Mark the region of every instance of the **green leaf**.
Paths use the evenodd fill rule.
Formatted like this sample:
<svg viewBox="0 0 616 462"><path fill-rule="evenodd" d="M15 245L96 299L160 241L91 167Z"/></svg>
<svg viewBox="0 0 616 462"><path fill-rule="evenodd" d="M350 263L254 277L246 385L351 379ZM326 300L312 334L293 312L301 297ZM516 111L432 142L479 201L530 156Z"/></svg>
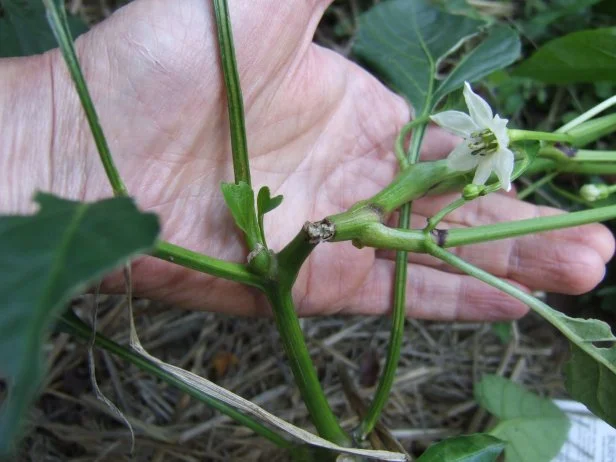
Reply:
<svg viewBox="0 0 616 462"><path fill-rule="evenodd" d="M242 181L237 184L231 183L222 183L221 187L226 204L230 211L236 224L244 233L249 243L249 247L254 248L255 244L261 242L261 234L255 212L255 201L253 189L246 183Z"/></svg>
<svg viewBox="0 0 616 462"><path fill-rule="evenodd" d="M417 462L494 462L502 452L505 446L503 441L491 435L478 433L473 435L452 437L432 445L424 452Z"/></svg>
<svg viewBox="0 0 616 462"><path fill-rule="evenodd" d="M464 16L449 14L426 0L392 0L380 3L360 17L360 28L354 47L354 53L379 74L397 91L406 96L414 108L417 115L426 115L440 99L460 86L465 80L474 81L513 62L519 54L519 41L516 34L504 27L496 27L489 33L485 42L461 60L439 87L436 79L439 66L443 60L479 31L487 23Z"/></svg>
<svg viewBox="0 0 616 462"><path fill-rule="evenodd" d="M507 462L549 462L557 455L567 438L570 424L566 415L551 400L540 397L526 390L519 385L504 378L493 375L486 375L474 388L475 396L479 404L488 411L500 419L500 423L489 433L507 442L505 453Z"/></svg>
<svg viewBox="0 0 616 462"><path fill-rule="evenodd" d="M108 199L92 204L85 204L61 199L45 194L37 194L36 199L41 208L34 216L0 216L0 298L2 305L0 312L0 374L9 384L9 394L0 411L0 456L10 451L12 442L19 429L19 422L35 397L40 383L42 366L41 352L49 326L63 310L70 299L107 273L136 255L153 247L159 231L156 215L140 213L129 198Z"/></svg>
<svg viewBox="0 0 616 462"><path fill-rule="evenodd" d="M616 82L616 27L579 31L553 40L540 48L529 58L523 62L514 70L513 75L528 77L547 83L556 84L566 84L588 82L594 82L603 80Z"/></svg>
<svg viewBox="0 0 616 462"><path fill-rule="evenodd" d="M514 62L520 56L521 45L517 33L511 28L499 26L491 27L485 40L465 56L442 82L436 90L434 98L437 103L444 96L463 85L465 81L473 82L479 80L483 77Z"/></svg>
<svg viewBox="0 0 616 462"><path fill-rule="evenodd" d="M0 0L0 4L4 9L5 17L0 19L0 57L8 57L27 56L42 53L56 47L57 43L51 30L49 29L44 6L40 0ZM88 27L81 19L75 16L69 15L68 20L71 32L75 37L87 31Z"/></svg>
<svg viewBox="0 0 616 462"><path fill-rule="evenodd" d="M257 197L257 208L258 222L263 242L266 242L263 224L263 218L265 214L275 209L281 204L283 200L283 196L279 195L272 198L269 187L265 186L259 190Z"/></svg>
<svg viewBox="0 0 616 462"><path fill-rule="evenodd" d="M571 396L582 402L595 414L612 426L616 428L616 376L604 365L597 362L584 351L572 344L571 349L571 357L566 368L566 386ZM616 361L615 351L612 347L612 360Z"/></svg>

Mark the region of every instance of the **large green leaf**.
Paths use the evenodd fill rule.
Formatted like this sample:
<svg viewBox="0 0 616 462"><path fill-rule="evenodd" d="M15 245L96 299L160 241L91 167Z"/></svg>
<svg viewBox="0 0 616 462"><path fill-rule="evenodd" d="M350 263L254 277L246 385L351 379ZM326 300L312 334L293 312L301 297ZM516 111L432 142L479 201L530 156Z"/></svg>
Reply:
<svg viewBox="0 0 616 462"><path fill-rule="evenodd" d="M444 440L433 445L428 448L416 462L495 462L505 447L505 443L501 440L491 435L478 433L473 435L452 437Z"/></svg>
<svg viewBox="0 0 616 462"><path fill-rule="evenodd" d="M85 204L61 199L45 194L38 194L36 200L41 207L37 214L30 216L0 216L0 290L0 376L9 384L9 393L0 411L0 456L8 452L19 428L19 421L36 395L42 372L41 350L50 324L65 307L70 298L107 273L136 255L153 247L159 231L158 221L155 215L140 213L129 198L108 199L92 204Z"/></svg>
<svg viewBox="0 0 616 462"><path fill-rule="evenodd" d="M476 81L498 69L505 67L516 59L520 54L521 47L518 35L513 29L506 27L492 27L484 41L463 57L457 65L440 84L435 93L434 99L437 103L442 97L462 86L465 81L471 82Z"/></svg>
<svg viewBox="0 0 616 462"><path fill-rule="evenodd" d="M514 75L532 78L546 83L559 84L565 84L585 82L609 81L616 82L616 27L579 31L553 40L543 46L514 70Z"/></svg>
<svg viewBox="0 0 616 462"><path fill-rule="evenodd" d="M499 376L487 375L475 386L475 397L481 406L500 419L499 424L489 433L507 442L505 453L507 462L549 462L557 455L567 438L570 424L566 415L551 400L539 397L517 384Z"/></svg>
<svg viewBox="0 0 616 462"><path fill-rule="evenodd" d="M57 43L48 25L44 6L41 0L0 0L0 5L4 8L5 17L0 19L0 57L11 57L32 55L42 53L56 47ZM70 29L74 37L88 30L87 25L77 17L68 15Z"/></svg>
<svg viewBox="0 0 616 462"><path fill-rule="evenodd" d="M487 23L464 16L449 14L426 0L392 0L379 4L361 16L359 33L354 46L354 52L389 83L397 91L407 97L418 115L428 113L440 99L462 85L463 81L475 81L510 64L518 57L520 48L518 36L508 28L495 26L476 49L464 56L440 85L437 79L437 72L443 59L459 48L464 42L477 33Z"/></svg>

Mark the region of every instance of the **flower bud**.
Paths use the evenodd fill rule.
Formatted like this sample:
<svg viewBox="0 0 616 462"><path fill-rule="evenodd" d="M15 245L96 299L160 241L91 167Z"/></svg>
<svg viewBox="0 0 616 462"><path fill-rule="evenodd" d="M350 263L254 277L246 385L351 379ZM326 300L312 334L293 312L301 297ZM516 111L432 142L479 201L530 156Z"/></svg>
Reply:
<svg viewBox="0 0 616 462"><path fill-rule="evenodd" d="M469 201L477 198L481 196L485 195L485 185L469 184L463 188L462 196L465 200Z"/></svg>
<svg viewBox="0 0 616 462"><path fill-rule="evenodd" d="M610 193L608 186L603 184L588 184L583 186L580 190L580 196L587 201L592 202L599 200L604 199L608 197Z"/></svg>

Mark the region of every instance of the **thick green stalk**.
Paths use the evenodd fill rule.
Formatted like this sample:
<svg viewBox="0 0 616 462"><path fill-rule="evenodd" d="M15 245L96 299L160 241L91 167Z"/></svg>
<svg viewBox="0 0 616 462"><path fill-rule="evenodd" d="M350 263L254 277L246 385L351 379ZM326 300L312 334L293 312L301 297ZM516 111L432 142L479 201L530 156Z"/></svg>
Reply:
<svg viewBox="0 0 616 462"><path fill-rule="evenodd" d="M215 276L263 289L264 285L263 278L248 270L246 266L241 264L226 261L204 255L164 241L159 241L152 253L153 256L182 266Z"/></svg>
<svg viewBox="0 0 616 462"><path fill-rule="evenodd" d="M214 4L217 24L218 37L223 73L227 95L234 171L236 184L242 181L250 185L251 183L248 154L242 94L236 60L232 29L227 0L214 0Z"/></svg>
<svg viewBox="0 0 616 462"><path fill-rule="evenodd" d="M283 285L288 287L292 287L303 264L317 244L311 243L305 229L302 229L277 255L276 261L277 269L277 277L279 282Z"/></svg>
<svg viewBox="0 0 616 462"><path fill-rule="evenodd" d="M294 445L273 431L267 426L252 418L243 414L225 403L209 396L196 389L192 388L134 351L128 349L97 333L95 337L95 344L99 347L116 355L145 371L159 378L165 382L175 387L196 399L226 415L271 441L279 447L291 449ZM73 312L69 311L58 320L62 329L88 342L92 336L91 328L81 321Z"/></svg>
<svg viewBox="0 0 616 462"><path fill-rule="evenodd" d="M358 245L391 250L402 250L419 253L427 253L427 243L437 242L441 247L447 248L516 237L529 234L583 225L616 218L616 205L551 216L466 228L459 228L447 230L436 230L432 233L427 233L422 230L411 230L391 228L379 223L371 223L354 228L355 233L347 233L349 239Z"/></svg>
<svg viewBox="0 0 616 462"><path fill-rule="evenodd" d="M266 293L273 309L273 314L279 334L298 388L314 424L320 436L339 445L350 446L351 440L341 427L331 409L324 392L319 382L318 376L309 354L297 316L292 298L290 286L284 286L277 283L271 283Z"/></svg>
<svg viewBox="0 0 616 462"><path fill-rule="evenodd" d="M49 23L58 43L81 102L106 174L112 187L115 196L128 196L128 192L115 165L108 145L101 126L74 49L73 41L67 21L65 9L57 4L54 0L43 0L47 13Z"/></svg>
<svg viewBox="0 0 616 462"><path fill-rule="evenodd" d="M449 169L446 160L431 162L424 162L411 165L397 175L395 179L385 188L371 198L359 202L345 212L327 217L328 221L334 225L336 230L332 242L356 239L363 232L366 225L382 222L388 216L403 205L428 193L456 177L463 176L465 172L457 172Z"/></svg>

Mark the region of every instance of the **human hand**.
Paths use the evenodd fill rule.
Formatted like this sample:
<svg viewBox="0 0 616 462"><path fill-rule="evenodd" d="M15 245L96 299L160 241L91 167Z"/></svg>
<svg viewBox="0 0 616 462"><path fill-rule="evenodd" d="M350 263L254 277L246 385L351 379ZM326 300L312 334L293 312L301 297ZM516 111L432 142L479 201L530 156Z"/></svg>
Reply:
<svg viewBox="0 0 616 462"><path fill-rule="evenodd" d="M232 180L226 102L219 62L211 2L200 0L136 0L79 40L78 49L85 75L118 168L141 207L161 215L165 240L213 256L235 261L245 261L247 252L221 197L220 182ZM266 217L268 243L277 251L309 220L316 220L343 210L387 186L397 171L396 159L391 152L394 136L410 116L406 104L363 70L335 53L311 44L312 34L328 1L279 2L258 0L230 4L244 98L253 185L268 185L274 194L284 194L284 204ZM466 260L531 290L538 289L569 293L585 292L597 284L614 249L612 234L598 224L580 228L467 247L457 250ZM339 243L319 245L302 270L294 291L301 315L344 313L382 314L389 310L394 262L391 254ZM51 179L43 185L35 178L19 187L24 198L37 189L48 187L62 195L89 201L112 194L61 57L56 51L46 57L50 63L56 108L48 169L38 177ZM468 276L457 274L425 255L412 255L409 271L408 316L437 319L504 319L522 316L527 309L517 301ZM185 306L243 314L264 314L267 305L256 291L148 257L134 263L133 280L136 294ZM556 213L553 209L537 207L500 194L479 199L449 216L448 226L469 226ZM436 128L430 128L422 159L444 157L457 141ZM451 196L415 201L413 224L422 228L426 219L451 200ZM112 278L107 288L120 290L123 284Z"/></svg>

